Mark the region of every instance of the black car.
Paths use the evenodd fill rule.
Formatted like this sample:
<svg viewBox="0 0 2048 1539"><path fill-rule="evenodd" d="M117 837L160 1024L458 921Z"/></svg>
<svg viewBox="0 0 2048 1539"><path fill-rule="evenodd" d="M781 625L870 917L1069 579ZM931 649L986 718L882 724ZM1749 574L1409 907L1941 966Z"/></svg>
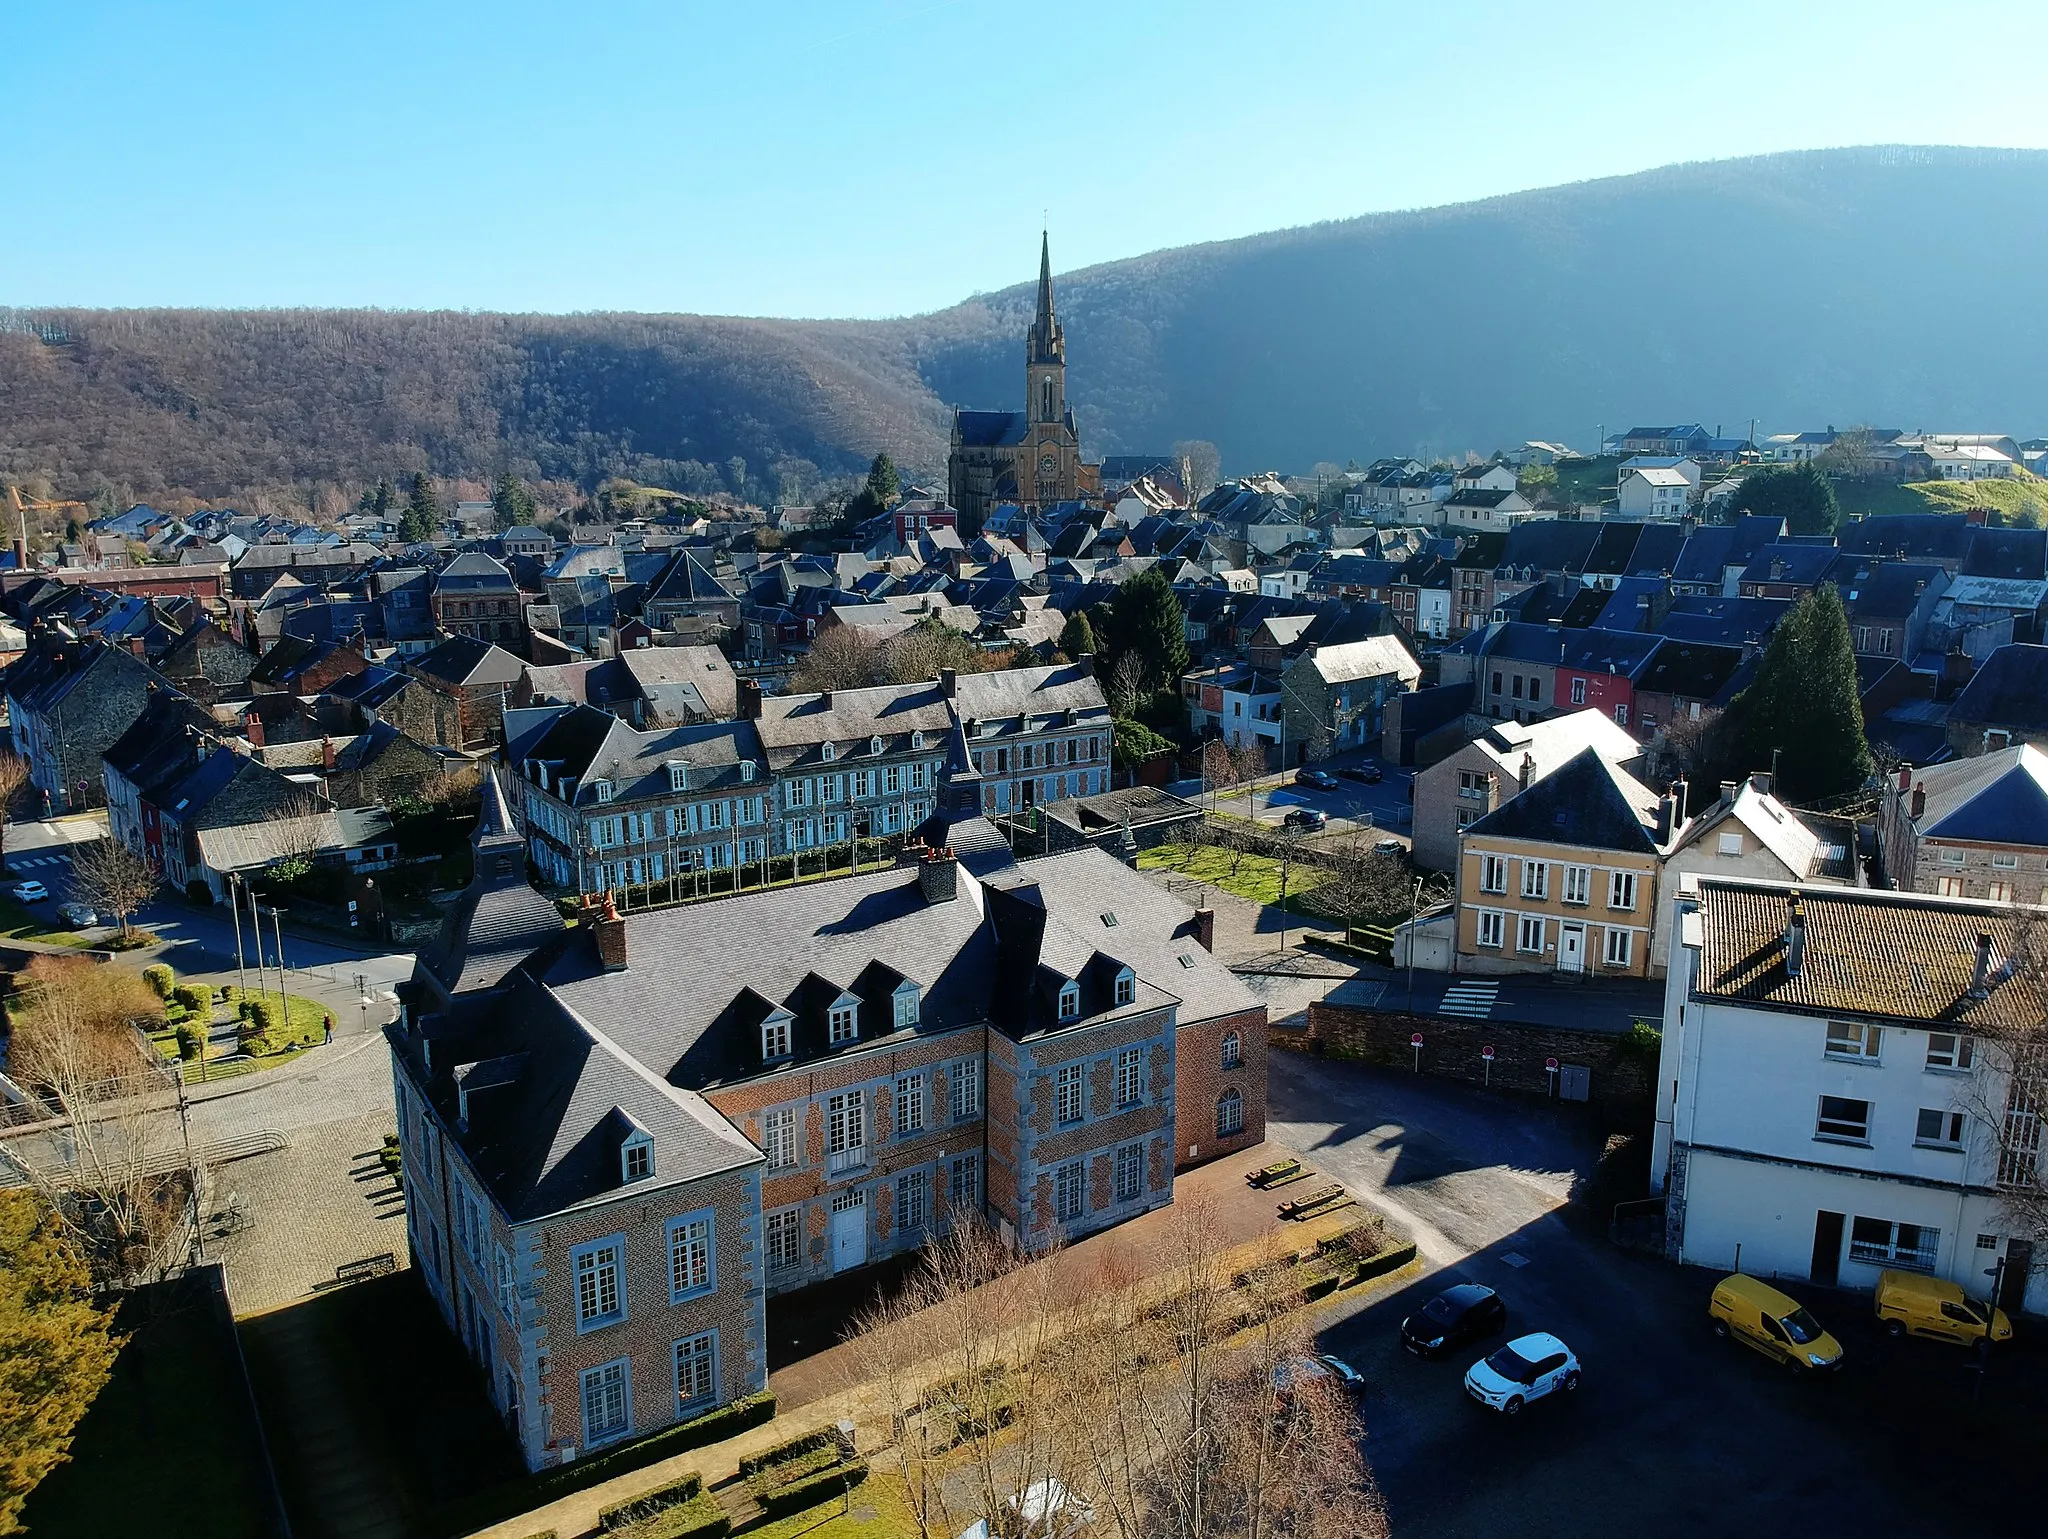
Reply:
<svg viewBox="0 0 2048 1539"><path fill-rule="evenodd" d="M1295 784L1323 790L1333 790L1337 788L1337 781L1329 772L1313 768L1303 768L1298 770L1294 778Z"/></svg>
<svg viewBox="0 0 2048 1539"><path fill-rule="evenodd" d="M1451 1350L1462 1343L1501 1330L1507 1321L1507 1310L1494 1290L1478 1284L1459 1284L1430 1300L1421 1310L1403 1320L1399 1331L1403 1346L1420 1356L1436 1356Z"/></svg>
<svg viewBox="0 0 2048 1539"><path fill-rule="evenodd" d="M1384 780L1383 770L1376 764L1368 763L1357 766L1340 768L1336 773L1343 778L1365 784L1378 784Z"/></svg>

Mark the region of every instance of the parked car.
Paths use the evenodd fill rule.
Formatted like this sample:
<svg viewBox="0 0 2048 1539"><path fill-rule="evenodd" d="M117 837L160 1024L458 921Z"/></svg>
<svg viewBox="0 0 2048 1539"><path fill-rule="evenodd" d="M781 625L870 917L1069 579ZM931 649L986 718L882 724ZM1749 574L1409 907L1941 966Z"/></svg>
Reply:
<svg viewBox="0 0 2048 1539"><path fill-rule="evenodd" d="M1295 808L1288 813L1284 821L1287 826L1299 828L1305 831L1318 831L1327 827L1328 817L1322 810L1313 808Z"/></svg>
<svg viewBox="0 0 2048 1539"><path fill-rule="evenodd" d="M1580 1381L1580 1364L1563 1341L1548 1333L1533 1333L1516 1339L1469 1368L1464 1383L1467 1394L1477 1401L1508 1416L1518 1415L1527 1403L1554 1393L1575 1391Z"/></svg>
<svg viewBox="0 0 2048 1539"><path fill-rule="evenodd" d="M1295 784L1322 790L1334 790L1338 788L1336 778L1328 772L1312 768L1303 768L1298 770L1294 779Z"/></svg>
<svg viewBox="0 0 2048 1539"><path fill-rule="evenodd" d="M1283 1408L1291 1404L1293 1394L1304 1385L1324 1385L1338 1389L1354 1400L1362 1395L1366 1386L1364 1376L1343 1360L1329 1354L1295 1356L1277 1365L1272 1372L1276 1396Z"/></svg>
<svg viewBox="0 0 2048 1539"><path fill-rule="evenodd" d="M1978 1342L1988 1331L1992 1342L2010 1340L2014 1330L2005 1311L1968 1297L1957 1283L1927 1275L1887 1269L1881 1272L1875 1293L1875 1313L1887 1332L1895 1338L1910 1334L1965 1344Z"/></svg>
<svg viewBox="0 0 2048 1539"><path fill-rule="evenodd" d="M58 907L57 915L69 929L80 930L91 927L99 923L98 916L89 905L78 902L68 902Z"/></svg>
<svg viewBox="0 0 2048 1539"><path fill-rule="evenodd" d="M1788 1364L1795 1372L1839 1368L1843 1348L1796 1300L1758 1280L1740 1273L1727 1276L1715 1285L1708 1312L1714 1333L1724 1338L1732 1337L1774 1361Z"/></svg>
<svg viewBox="0 0 2048 1539"><path fill-rule="evenodd" d="M1383 770L1376 764L1368 762L1361 765L1341 768L1336 772L1340 777L1364 784L1377 784L1382 782L1384 778Z"/></svg>
<svg viewBox="0 0 2048 1539"><path fill-rule="evenodd" d="M1402 1345L1418 1355L1427 1357L1444 1354L1468 1341L1504 1329L1508 1312L1496 1291L1483 1285L1467 1283L1450 1287L1401 1322L1399 1334Z"/></svg>
<svg viewBox="0 0 2048 1539"><path fill-rule="evenodd" d="M1373 846L1374 852L1382 855L1399 856L1407 854L1407 847L1398 839L1388 838L1377 841Z"/></svg>
<svg viewBox="0 0 2048 1539"><path fill-rule="evenodd" d="M1339 1386L1354 1399L1363 1395L1366 1385L1365 1377L1345 1361L1331 1354L1318 1354L1317 1359L1335 1378Z"/></svg>
<svg viewBox="0 0 2048 1539"><path fill-rule="evenodd" d="M50 895L45 885L37 880L26 880L15 885L11 890L12 897L19 902L27 903L45 901Z"/></svg>

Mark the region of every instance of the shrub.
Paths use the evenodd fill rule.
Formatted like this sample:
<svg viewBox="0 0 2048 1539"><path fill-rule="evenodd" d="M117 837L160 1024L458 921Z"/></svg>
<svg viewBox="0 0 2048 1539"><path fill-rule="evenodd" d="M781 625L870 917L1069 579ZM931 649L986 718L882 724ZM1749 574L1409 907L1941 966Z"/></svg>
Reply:
<svg viewBox="0 0 2048 1539"><path fill-rule="evenodd" d="M742 1459L738 1466L738 1472L744 1479L769 1470L777 1465L800 1459L830 1445L834 1446L840 1453L850 1455L853 1450L844 1446L836 1428L824 1428L775 1446L757 1455Z"/></svg>
<svg viewBox="0 0 2048 1539"><path fill-rule="evenodd" d="M169 965L158 963L142 968L142 978L160 1000L168 1000L173 997L174 971Z"/></svg>
<svg viewBox="0 0 2048 1539"><path fill-rule="evenodd" d="M866 1460L855 1459L834 1466L807 1479L787 1484L767 1493L757 1493L756 1500L768 1517L777 1518L809 1508L861 1483L869 1472Z"/></svg>
<svg viewBox="0 0 2048 1539"><path fill-rule="evenodd" d="M176 1038L181 1058L188 1061L196 1060L202 1056L206 1037L203 1029L188 1023L182 1023L176 1029Z"/></svg>
<svg viewBox="0 0 2048 1539"><path fill-rule="evenodd" d="M279 1012L276 1006L267 1000L257 1000L254 1005L250 1017L256 1034L268 1036L275 1034L280 1024Z"/></svg>
<svg viewBox="0 0 2048 1539"><path fill-rule="evenodd" d="M686 1503L702 1491L702 1478L693 1471L623 1502L604 1507L599 1514L599 1529L608 1533L638 1522L655 1514Z"/></svg>
<svg viewBox="0 0 2048 1539"><path fill-rule="evenodd" d="M202 985L187 983L175 985L169 996L190 1016L203 1021L210 1019L212 1002L211 990Z"/></svg>
<svg viewBox="0 0 2048 1539"><path fill-rule="evenodd" d="M685 1503L668 1509L629 1527L614 1531L622 1539L722 1539L731 1532L731 1522L711 1493L703 1492Z"/></svg>

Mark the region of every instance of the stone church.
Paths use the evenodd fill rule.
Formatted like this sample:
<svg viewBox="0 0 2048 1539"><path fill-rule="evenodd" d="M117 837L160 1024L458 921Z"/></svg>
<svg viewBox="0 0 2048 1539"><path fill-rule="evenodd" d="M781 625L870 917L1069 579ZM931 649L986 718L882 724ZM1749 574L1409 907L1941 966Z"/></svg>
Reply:
<svg viewBox="0 0 2048 1539"><path fill-rule="evenodd" d="M1076 498L1097 488L1099 467L1082 463L1074 415L1066 402L1066 354L1064 333L1055 314L1047 237L1042 247L1036 314L1027 337L1025 411L959 410L955 413L948 466L949 498L967 530L977 530L994 505L1007 502L1038 507Z"/></svg>

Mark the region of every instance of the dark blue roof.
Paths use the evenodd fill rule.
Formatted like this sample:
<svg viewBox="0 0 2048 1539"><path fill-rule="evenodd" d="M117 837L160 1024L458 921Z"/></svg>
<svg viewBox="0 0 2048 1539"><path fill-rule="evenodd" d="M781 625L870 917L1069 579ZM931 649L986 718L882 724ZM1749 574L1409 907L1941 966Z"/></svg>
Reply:
<svg viewBox="0 0 2048 1539"><path fill-rule="evenodd" d="M1954 720L2028 732L2048 731L2048 645L2011 644L1996 648L1952 704L1950 715Z"/></svg>
<svg viewBox="0 0 2048 1539"><path fill-rule="evenodd" d="M1664 635L1677 639L1754 647L1761 646L1790 606L1789 599L1729 598L1717 595L1679 596L1657 629Z"/></svg>
<svg viewBox="0 0 2048 1539"><path fill-rule="evenodd" d="M1028 430L1028 418L1022 412L962 410L955 413L955 429L962 445L978 447L1008 447L1022 444Z"/></svg>

